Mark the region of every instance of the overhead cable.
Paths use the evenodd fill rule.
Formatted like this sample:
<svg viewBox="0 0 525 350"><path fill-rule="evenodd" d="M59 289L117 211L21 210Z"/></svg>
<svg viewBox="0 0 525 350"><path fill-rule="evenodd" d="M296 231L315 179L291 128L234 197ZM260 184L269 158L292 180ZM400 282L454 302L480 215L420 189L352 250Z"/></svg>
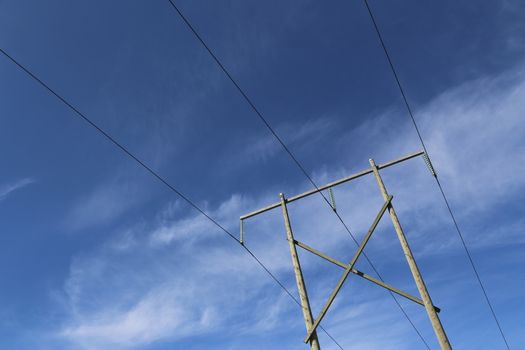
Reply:
<svg viewBox="0 0 525 350"><path fill-rule="evenodd" d="M296 157L256 106L249 96L245 92L233 77L218 57L200 35L188 19L182 12L173 0L167 0L178 15L195 37L202 45L222 71L235 87L257 116L259 118L295 164L307 179L322 197L331 210L336 216L358 247L359 243L354 236L338 212L333 210L332 205L329 200L319 189L317 185ZM428 345L405 311L392 292L389 292L396 304L400 309L427 348L430 349ZM380 280L384 282L369 258L364 252L363 255L372 268L377 274Z"/></svg>
<svg viewBox="0 0 525 350"><path fill-rule="evenodd" d="M501 325L495 312L494 308L485 288L463 235L444 189L432 164L430 161L430 157L421 133L404 90L401 83L395 67L391 58L372 10L367 0L363 0L384 53L401 95L409 116L411 120L421 144L427 156L429 168L430 169L438 187L452 221L469 261L476 279L478 282L496 325L498 329L506 348L510 350L510 347Z"/></svg>
<svg viewBox="0 0 525 350"><path fill-rule="evenodd" d="M188 197L175 187L148 165L131 152L128 148L119 142L105 130L94 122L78 109L69 102L60 94L4 50L0 48L1 53L19 68L53 95L90 126L94 128L99 133L105 137L109 142L115 146L163 184L169 189L178 195L182 199L232 239L253 258L275 283L301 308L300 303L284 285L262 262L249 248L239 242L239 240L227 229L203 210ZM344 350L342 346L323 328L320 329L342 350Z"/></svg>

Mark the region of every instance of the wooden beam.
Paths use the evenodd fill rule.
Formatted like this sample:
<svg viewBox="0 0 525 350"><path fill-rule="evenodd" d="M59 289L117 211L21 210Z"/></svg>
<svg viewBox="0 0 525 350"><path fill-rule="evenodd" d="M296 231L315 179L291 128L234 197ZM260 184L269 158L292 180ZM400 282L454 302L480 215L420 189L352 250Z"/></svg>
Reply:
<svg viewBox="0 0 525 350"><path fill-rule="evenodd" d="M359 172L327 184L323 186L319 187L289 198L287 199L287 203L290 203L294 201L298 200L316 193L342 184L352 180L356 179L365 175L373 173L373 168L369 168ZM400 158L381 164L377 167L380 169L386 168L407 160L420 156L425 153L423 151L419 151ZM282 203L278 202L265 207L254 211L244 215L239 218L242 220L249 218L265 212L279 207Z"/></svg>

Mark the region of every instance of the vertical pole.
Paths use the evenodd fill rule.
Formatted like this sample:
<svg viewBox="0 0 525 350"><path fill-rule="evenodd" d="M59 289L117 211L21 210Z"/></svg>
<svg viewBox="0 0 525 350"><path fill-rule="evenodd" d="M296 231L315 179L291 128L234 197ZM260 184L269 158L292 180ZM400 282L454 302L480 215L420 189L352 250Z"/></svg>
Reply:
<svg viewBox="0 0 525 350"><path fill-rule="evenodd" d="M389 213L402 248L407 261L428 315L442 350L450 350L452 349L446 334L440 320L419 270L401 226L399 222L398 218L392 205L390 204L389 209ZM378 169L373 159L370 159L369 161L381 192L385 200L387 200L389 196Z"/></svg>
<svg viewBox="0 0 525 350"><path fill-rule="evenodd" d="M280 192L280 199L286 230L287 238L289 245L295 276L300 298L301 305L306 326L307 332L309 332L313 324L313 319L309 301L300 264L293 234L289 218L285 196ZM316 331L314 331L310 339L310 350L320 350L320 347Z"/></svg>

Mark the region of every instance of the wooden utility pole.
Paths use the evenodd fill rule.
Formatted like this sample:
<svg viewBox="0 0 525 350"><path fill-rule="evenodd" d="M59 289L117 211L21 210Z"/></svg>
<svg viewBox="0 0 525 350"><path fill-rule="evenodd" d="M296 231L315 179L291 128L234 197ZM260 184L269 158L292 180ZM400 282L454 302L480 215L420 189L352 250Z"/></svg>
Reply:
<svg viewBox="0 0 525 350"><path fill-rule="evenodd" d="M287 208L286 199L282 193L280 193L280 200L282 208L286 231L287 239L289 245L296 281L299 293L302 310L307 332L310 332L313 324L313 318L306 288L296 247L295 241L292 230ZM312 336L309 340L311 350L320 350L320 347L316 331L314 330Z"/></svg>
<svg viewBox="0 0 525 350"><path fill-rule="evenodd" d="M392 201L393 197L387 192L385 185L380 175L379 170L425 154L421 151L386 163L378 165L370 158L370 168L289 198L288 199L281 193L279 202L270 205L247 214L241 217L241 243L244 243L244 235L243 222L247 219L278 207L282 208L287 238L300 299L301 306L307 332L304 342L309 343L311 350L320 350L319 341L317 335L317 329L339 292L350 275L355 275L386 289L418 304L424 306L436 335L442 350L452 350L451 346L438 315L440 309L433 304L407 240L394 209ZM331 189L335 187L368 174L374 175L384 200L383 204L357 249L349 263L343 263L325 254L294 238L287 207L288 204L321 191L329 190L331 208L336 211L335 200ZM380 279L375 278L356 269L355 266L377 226L386 211L388 211L421 298L412 295L392 286ZM303 275L297 252L297 246L345 270L317 317L313 318Z"/></svg>
<svg viewBox="0 0 525 350"><path fill-rule="evenodd" d="M451 350L451 346L434 306L411 250L405 235L395 211L394 207L390 204L388 210L403 251L408 264L421 297L435 333L442 349L445 350ZM381 177L378 168L372 158L369 162L373 170L374 175L382 195L385 200L389 199L389 195Z"/></svg>

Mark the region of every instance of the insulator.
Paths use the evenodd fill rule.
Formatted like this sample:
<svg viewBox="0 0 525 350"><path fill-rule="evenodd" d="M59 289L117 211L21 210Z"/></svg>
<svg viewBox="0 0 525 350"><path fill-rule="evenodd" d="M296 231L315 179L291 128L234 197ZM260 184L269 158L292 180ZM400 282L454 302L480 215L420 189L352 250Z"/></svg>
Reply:
<svg viewBox="0 0 525 350"><path fill-rule="evenodd" d="M240 222L240 243L243 244L244 244L244 220L241 219Z"/></svg>
<svg viewBox="0 0 525 350"><path fill-rule="evenodd" d="M337 210L336 205L334 194L332 188L329 188L328 190L329 194L330 202L331 205L333 210L335 211Z"/></svg>
<svg viewBox="0 0 525 350"><path fill-rule="evenodd" d="M427 167L432 175L432 176L437 177L437 175L435 170L433 166L427 153L423 153L422 158L423 156L424 161L427 166Z"/></svg>

